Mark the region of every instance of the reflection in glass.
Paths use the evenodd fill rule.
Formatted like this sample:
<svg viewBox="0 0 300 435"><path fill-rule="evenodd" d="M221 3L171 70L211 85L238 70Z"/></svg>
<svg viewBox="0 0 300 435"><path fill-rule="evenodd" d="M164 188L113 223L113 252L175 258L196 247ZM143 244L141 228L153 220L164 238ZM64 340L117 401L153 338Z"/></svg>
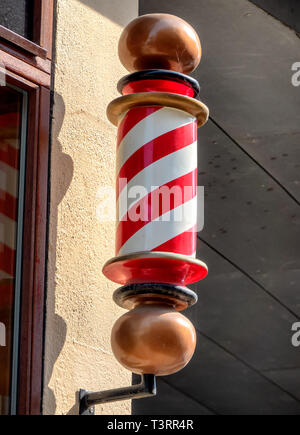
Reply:
<svg viewBox="0 0 300 435"><path fill-rule="evenodd" d="M33 22L33 12L34 0L1 0L0 5L0 25L1 25L30 40L32 40Z"/></svg>
<svg viewBox="0 0 300 435"><path fill-rule="evenodd" d="M9 413L10 400L11 376L12 348L13 334L14 302L15 270L16 259L18 207L18 192L20 151L22 118L23 94L3 85L0 89L0 414L5 414Z"/></svg>

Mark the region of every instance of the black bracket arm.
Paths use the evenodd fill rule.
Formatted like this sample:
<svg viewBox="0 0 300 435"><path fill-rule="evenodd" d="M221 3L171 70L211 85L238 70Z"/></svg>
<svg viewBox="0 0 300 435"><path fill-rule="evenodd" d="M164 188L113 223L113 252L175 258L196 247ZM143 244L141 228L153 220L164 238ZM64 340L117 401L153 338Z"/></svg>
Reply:
<svg viewBox="0 0 300 435"><path fill-rule="evenodd" d="M79 415L94 415L94 405L110 402L123 400L144 398L156 395L156 379L155 375L150 374L146 374L141 376L141 383L132 386L120 388L98 392L91 392L81 389L79 395L80 406L79 407Z"/></svg>

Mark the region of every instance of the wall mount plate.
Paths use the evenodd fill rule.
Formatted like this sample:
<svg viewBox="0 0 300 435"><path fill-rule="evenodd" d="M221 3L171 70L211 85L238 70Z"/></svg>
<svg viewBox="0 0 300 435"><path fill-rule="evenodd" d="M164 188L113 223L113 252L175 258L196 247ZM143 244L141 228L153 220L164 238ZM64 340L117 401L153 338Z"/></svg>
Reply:
<svg viewBox="0 0 300 435"><path fill-rule="evenodd" d="M95 415L95 405L116 401L124 400L137 399L144 398L156 395L156 379L155 375L151 374L145 374L141 376L141 383L127 387L120 388L102 391L100 392L91 392L80 388L79 397L79 415Z"/></svg>

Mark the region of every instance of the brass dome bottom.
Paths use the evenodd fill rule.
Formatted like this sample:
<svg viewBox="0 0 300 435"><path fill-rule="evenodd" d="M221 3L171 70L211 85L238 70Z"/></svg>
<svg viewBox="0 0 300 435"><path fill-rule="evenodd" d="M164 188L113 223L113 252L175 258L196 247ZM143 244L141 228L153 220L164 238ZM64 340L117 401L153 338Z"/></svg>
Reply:
<svg viewBox="0 0 300 435"><path fill-rule="evenodd" d="M182 369L190 360L194 354L196 343L196 331L190 320L170 306L162 304L152 305L139 305L119 318L114 325L111 334L111 345L114 355L121 365L132 372L140 374L153 374L157 376L163 376L172 374Z"/></svg>

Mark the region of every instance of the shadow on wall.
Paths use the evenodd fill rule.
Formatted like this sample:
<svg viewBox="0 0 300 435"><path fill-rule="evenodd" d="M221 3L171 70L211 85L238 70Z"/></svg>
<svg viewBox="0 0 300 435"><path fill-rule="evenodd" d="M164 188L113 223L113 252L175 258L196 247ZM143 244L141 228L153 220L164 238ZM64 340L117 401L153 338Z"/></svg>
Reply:
<svg viewBox="0 0 300 435"><path fill-rule="evenodd" d="M104 16L113 21L121 26L124 26L128 24L128 12L127 8L120 7L122 2L119 0L78 0L83 4L99 13ZM133 8L135 3L138 10L138 0L131 0Z"/></svg>
<svg viewBox="0 0 300 435"><path fill-rule="evenodd" d="M49 386L55 362L57 360L66 340L67 327L63 318L56 314L55 310L56 280L55 282L56 260L57 228L58 212L59 205L66 193L71 183L73 175L73 162L70 156L62 152L62 147L58 139L59 133L63 123L65 112L65 105L63 99L59 94L55 93L54 97L54 101L56 117L53 118L52 129L52 135L51 164L55 169L55 184L51 190L51 211L50 219L51 231L49 237L48 281L47 288L47 326L51 331L51 342L46 342L47 348L46 356L47 360L44 382L44 403L47 403L47 414L54 415L56 410L56 401L55 394Z"/></svg>

